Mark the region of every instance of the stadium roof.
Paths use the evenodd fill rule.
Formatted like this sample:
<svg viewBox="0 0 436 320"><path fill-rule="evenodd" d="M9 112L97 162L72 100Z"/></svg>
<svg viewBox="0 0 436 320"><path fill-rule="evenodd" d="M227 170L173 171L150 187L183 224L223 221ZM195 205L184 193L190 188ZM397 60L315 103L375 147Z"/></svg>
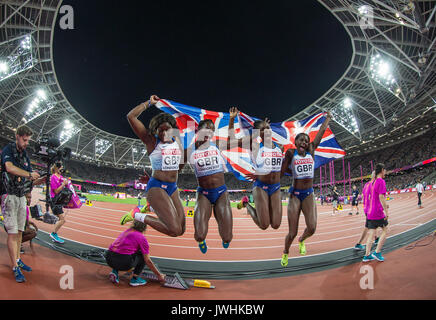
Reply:
<svg viewBox="0 0 436 320"><path fill-rule="evenodd" d="M331 110L335 120L331 126L341 144L350 154L359 153L365 143L374 143L379 139L396 141L407 136L420 134L435 126L436 114L436 72L436 1L375 1L319 0L343 25L351 39L353 52L349 67L336 84L314 103L289 119L302 119L319 111ZM4 1L0 4L0 136L13 140L13 129L24 122L36 132L33 139L37 140L42 133L55 135L61 138L63 145L73 149L73 158L118 167L142 167L150 164L141 140L115 135L97 128L80 115L66 98L57 80L53 59L53 36L58 13L63 1L50 0Z"/></svg>

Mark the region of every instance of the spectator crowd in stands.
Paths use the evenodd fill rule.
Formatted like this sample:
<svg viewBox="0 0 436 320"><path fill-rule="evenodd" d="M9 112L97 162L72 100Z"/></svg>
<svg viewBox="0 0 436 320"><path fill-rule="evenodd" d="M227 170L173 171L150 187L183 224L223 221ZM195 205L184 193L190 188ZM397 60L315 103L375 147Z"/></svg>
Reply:
<svg viewBox="0 0 436 320"><path fill-rule="evenodd" d="M369 175L371 170L371 160L374 165L380 162L385 164L387 171L411 165L436 156L436 133L433 129L420 136L393 145L394 142L385 142L382 150L380 146L372 151L363 155L345 158L346 180L348 180L348 163L350 161L351 177L356 178L361 176L360 166L362 166L363 175ZM67 171L65 175L74 179L87 180L113 184L118 184L135 181L144 173L136 169L118 169L75 160L69 160L64 164ZM436 170L436 162L411 169L390 174L386 178L386 185L389 190L400 189L415 186L418 178L422 179L425 186L436 182L436 176L430 182L424 179ZM248 190L242 193L230 193L231 200L239 200L242 196L251 194L252 183L238 180L232 173L225 173L227 189L232 190ZM136 190L131 187L116 187L79 182L85 189L107 193L124 192L136 198L142 190ZM198 185L195 176L187 170L179 174L178 185L180 189L196 189ZM334 162L335 181L343 180L343 161L341 159ZM282 187L292 185L292 177L284 176L281 181ZM188 193L182 192L181 197L185 200L188 195L195 199L195 193ZM319 170L315 170L314 184L319 184ZM329 170L327 166L327 180L323 172L324 182L330 183ZM2 149L9 141L0 137ZM329 190L327 186L323 186L323 193L328 194ZM343 192L343 184L338 184L338 190ZM40 159L30 157L33 161L43 163ZM361 184L359 180L354 182L360 190ZM349 184L347 182L346 189L347 196L349 191ZM320 188L315 188L316 194L320 194ZM42 167L36 169L42 171L46 170ZM287 192L282 192L284 198Z"/></svg>

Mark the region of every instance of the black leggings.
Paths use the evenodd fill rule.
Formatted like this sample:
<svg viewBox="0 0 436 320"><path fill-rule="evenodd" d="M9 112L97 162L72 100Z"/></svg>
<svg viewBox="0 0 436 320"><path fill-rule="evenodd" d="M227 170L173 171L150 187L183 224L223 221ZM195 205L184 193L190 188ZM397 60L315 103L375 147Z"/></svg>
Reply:
<svg viewBox="0 0 436 320"><path fill-rule="evenodd" d="M122 254L116 253L108 250L105 255L106 261L109 266L114 269L118 271L127 271L134 268L134 275L140 275L145 267L145 263L144 258L141 252L139 251L132 255Z"/></svg>
<svg viewBox="0 0 436 320"><path fill-rule="evenodd" d="M421 199L422 193L419 193L418 191L418 205L421 205Z"/></svg>

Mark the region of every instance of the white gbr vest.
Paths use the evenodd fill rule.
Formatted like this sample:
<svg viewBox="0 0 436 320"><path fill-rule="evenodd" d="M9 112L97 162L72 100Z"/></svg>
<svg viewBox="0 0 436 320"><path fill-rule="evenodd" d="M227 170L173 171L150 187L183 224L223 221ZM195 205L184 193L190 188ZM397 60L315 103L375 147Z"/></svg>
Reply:
<svg viewBox="0 0 436 320"><path fill-rule="evenodd" d="M260 147L254 162L256 166L256 173L267 174L273 172L277 172L281 171L281 168L283 157L284 156L280 148L276 145L272 148L268 148L261 144L260 143Z"/></svg>
<svg viewBox="0 0 436 320"><path fill-rule="evenodd" d="M167 143L158 142L155 148L149 157L152 165L152 169L155 170L170 171L179 170L179 167L182 153L177 142Z"/></svg>
<svg viewBox="0 0 436 320"><path fill-rule="evenodd" d="M295 179L313 179L314 175L315 165L314 160L311 154L306 152L306 156L300 156L297 151L296 149L291 163L289 167L292 171L293 177Z"/></svg>
<svg viewBox="0 0 436 320"><path fill-rule="evenodd" d="M202 149L197 149L192 152L190 156L190 163L193 167L195 172L196 177L201 177L206 176L225 171L224 166L225 162L223 158L219 149L215 145L211 144L208 148Z"/></svg>

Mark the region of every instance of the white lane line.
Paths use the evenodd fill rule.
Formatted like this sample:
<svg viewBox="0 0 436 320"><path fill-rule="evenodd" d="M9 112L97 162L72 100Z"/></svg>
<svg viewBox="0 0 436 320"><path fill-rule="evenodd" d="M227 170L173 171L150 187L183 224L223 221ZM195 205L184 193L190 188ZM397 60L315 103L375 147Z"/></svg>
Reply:
<svg viewBox="0 0 436 320"><path fill-rule="evenodd" d="M336 238L334 239L329 239L325 240L305 242L309 245L331 242L344 239L353 238L357 237L361 235L361 233L357 233L359 234L354 234L350 236ZM226 250L255 250L264 249L283 248L283 244L278 246L270 246L254 247L232 248L230 247ZM115 240L116 238L91 233L80 230L73 228L68 227L64 227L64 228L82 233L91 235L97 237L101 237ZM190 249L196 249L198 246L192 247L161 244L157 243L152 243L150 240L150 245L156 246L167 247L181 248ZM406 222L411 221L431 213L436 212L436 207L435 209L420 216L414 217L410 219L403 221ZM231 242L242 241L247 241L242 239L236 239ZM401 225L401 223L397 224L391 224L390 223L391 227ZM213 248L208 246L208 250L209 249L217 250L222 248ZM290 246L293 247L297 247L297 243ZM168 238L168 236L158 236L164 238ZM194 242L196 240L190 239ZM282 239L281 237L276 239ZM189 240L188 238L184 240Z"/></svg>
<svg viewBox="0 0 436 320"><path fill-rule="evenodd" d="M203 263L214 262L234 263L237 262L259 262L278 261L281 259L277 258L272 259L252 260L208 260L186 259L174 258L155 256L150 256L153 258L158 258L164 260L176 261L193 262L205 262ZM332 253L339 252L347 249L351 249L353 247L348 247L330 251L304 256L300 256L290 257L290 259L302 259L309 256L312 257ZM93 245L89 245L89 244L66 238L65 239L74 242L100 249L107 249L105 248ZM409 229L394 235L387 237L387 239L397 236L417 228L418 227L416 227ZM436 219L433 219L425 223L430 223ZM49 232L41 231L47 234ZM198 247L193 247L196 248Z"/></svg>
<svg viewBox="0 0 436 320"><path fill-rule="evenodd" d="M343 229L326 232L316 233L316 236L329 235L327 234L341 233L345 231L353 230L358 229L362 229L362 221L356 221L349 224L341 224L341 226L346 226L359 225L356 227ZM282 237L266 238L264 237L269 234L280 235L285 235L288 233L287 230L282 232L280 231L274 231L276 232L266 234L261 232L257 233L243 233L243 235L255 235L264 236L260 239L256 239L261 241L268 240L282 240ZM92 225L83 224L69 220L68 222L75 224L81 225L102 230L113 232L123 232L118 230L99 227ZM210 238L210 236L219 236L219 233L209 232L208 235L208 240L215 241L213 240L221 241L221 238ZM147 238L169 238L165 235L157 235L147 234ZM395 216L395 220L397 220L410 214L407 212L399 216ZM194 232L187 230L183 236L193 236ZM250 239L235 239L232 241L254 241L251 237ZM391 225L401 225L401 222L397 223ZM334 222L334 225L337 226L338 222ZM304 226L304 220L300 226ZM393 224L394 220L391 220ZM255 229L258 230L258 228Z"/></svg>

